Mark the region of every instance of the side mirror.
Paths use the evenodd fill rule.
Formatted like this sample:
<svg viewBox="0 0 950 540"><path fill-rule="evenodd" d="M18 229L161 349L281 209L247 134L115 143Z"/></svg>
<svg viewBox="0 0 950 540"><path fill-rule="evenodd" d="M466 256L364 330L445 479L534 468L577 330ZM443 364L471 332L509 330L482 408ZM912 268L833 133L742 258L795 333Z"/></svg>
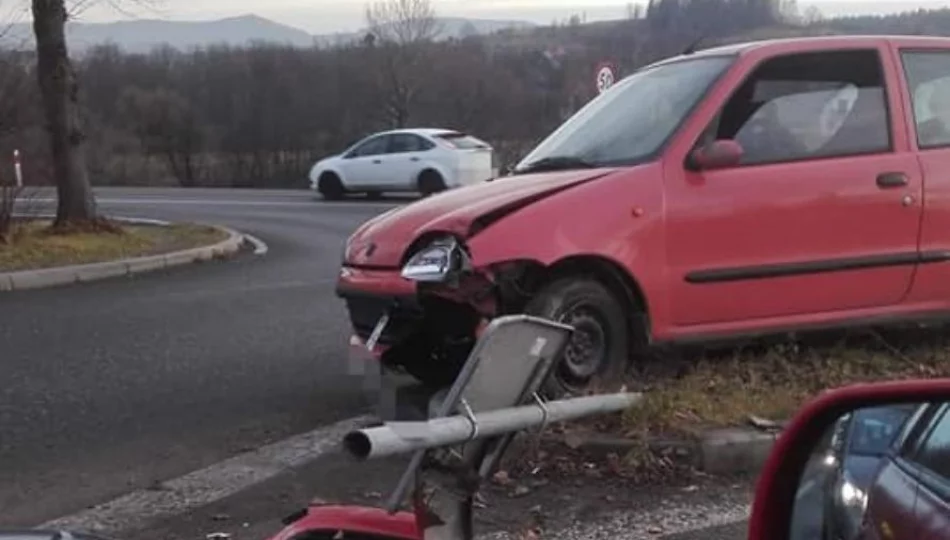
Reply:
<svg viewBox="0 0 950 540"><path fill-rule="evenodd" d="M741 161L743 154L743 149L736 141L724 139L722 140L716 140L703 146L697 148L689 155L688 164L689 168L696 171L705 170L713 170L737 166Z"/></svg>
<svg viewBox="0 0 950 540"><path fill-rule="evenodd" d="M893 449L911 447L920 449L914 459L930 459L942 463L947 451L935 434L950 423L950 416L944 416L950 397L950 379L929 379L854 385L825 392L804 406L778 436L759 479L753 504L748 539L753 540L809 540L826 537L852 539L879 538L879 526L891 531L880 537L902 538L912 536L922 519L905 510L915 507L914 494L923 481L918 477L906 480L901 468L902 458ZM942 510L926 516L930 523L946 523L950 518L950 512ZM839 451L835 459L827 460L830 440L839 435ZM847 423L847 429L841 430L841 419ZM891 516L907 516L894 522ZM922 429L933 423L937 428Z"/></svg>

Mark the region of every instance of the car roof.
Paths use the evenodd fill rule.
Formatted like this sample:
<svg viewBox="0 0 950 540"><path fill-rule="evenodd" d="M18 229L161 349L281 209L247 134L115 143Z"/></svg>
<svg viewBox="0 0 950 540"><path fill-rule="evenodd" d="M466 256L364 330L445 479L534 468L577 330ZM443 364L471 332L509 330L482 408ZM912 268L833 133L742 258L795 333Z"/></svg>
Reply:
<svg viewBox="0 0 950 540"><path fill-rule="evenodd" d="M428 136L436 136L451 133L460 133L456 130L443 128L404 128L402 129L398 129L379 132L375 135L407 134L414 134Z"/></svg>
<svg viewBox="0 0 950 540"><path fill-rule="evenodd" d="M709 56L734 55L743 55L755 52L760 52L768 55L813 50L859 47L863 46L868 47L889 44L907 48L930 48L950 50L950 37L894 35L837 35L835 36L813 36L757 40L718 46L702 49L692 53L683 54L659 61L655 65L691 58L699 58Z"/></svg>

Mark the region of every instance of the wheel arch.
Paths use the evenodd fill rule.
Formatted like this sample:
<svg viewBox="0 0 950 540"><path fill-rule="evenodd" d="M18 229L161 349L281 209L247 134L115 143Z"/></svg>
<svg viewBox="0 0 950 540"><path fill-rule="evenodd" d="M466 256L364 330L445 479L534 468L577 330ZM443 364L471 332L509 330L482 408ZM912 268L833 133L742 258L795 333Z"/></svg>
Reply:
<svg viewBox="0 0 950 540"><path fill-rule="evenodd" d="M623 299L628 327L634 332L633 337L637 337L639 329L641 338L649 341L650 331L650 307L643 289L636 279L617 262L599 255L572 255L559 260L546 267L544 280L548 283L558 279L578 275L588 275L593 277L604 285L613 293Z"/></svg>
<svg viewBox="0 0 950 540"><path fill-rule="evenodd" d="M345 177L338 168L331 165L332 166L324 166L319 172L316 177L317 183L326 175L332 175L336 177L339 181L341 185L345 188L347 187L347 182Z"/></svg>
<svg viewBox="0 0 950 540"><path fill-rule="evenodd" d="M561 279L577 276L590 276L605 286L623 302L628 327L635 339L644 343L630 343L634 345L647 345L651 338L650 315L650 307L646 294L637 279L628 272L617 262L601 255L585 254L578 254L565 257L545 266L540 262L531 260L511 261L507 264L491 265L497 268L502 268L512 263L525 269L528 280L532 285L532 290L536 291L548 284Z"/></svg>
<svg viewBox="0 0 950 540"><path fill-rule="evenodd" d="M427 160L419 168L415 177L416 185L418 186L423 176L428 172L432 172L439 175L446 187L450 187L454 181L454 177L449 170L449 168L438 162Z"/></svg>

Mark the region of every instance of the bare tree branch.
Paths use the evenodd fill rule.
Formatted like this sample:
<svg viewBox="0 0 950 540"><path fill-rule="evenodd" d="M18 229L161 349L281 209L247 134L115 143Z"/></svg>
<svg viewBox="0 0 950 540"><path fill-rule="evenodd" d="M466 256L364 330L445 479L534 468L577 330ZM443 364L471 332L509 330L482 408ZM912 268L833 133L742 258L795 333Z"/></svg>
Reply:
<svg viewBox="0 0 950 540"><path fill-rule="evenodd" d="M430 0L378 0L368 5L366 11L366 17L370 30L378 39L401 45L408 45L431 40L437 36L440 30Z"/></svg>

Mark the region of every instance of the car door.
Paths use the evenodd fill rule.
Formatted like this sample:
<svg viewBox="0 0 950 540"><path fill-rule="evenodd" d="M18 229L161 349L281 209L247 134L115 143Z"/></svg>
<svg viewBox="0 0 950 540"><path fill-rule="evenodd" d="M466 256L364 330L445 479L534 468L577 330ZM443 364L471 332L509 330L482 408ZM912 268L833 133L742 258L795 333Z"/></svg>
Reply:
<svg viewBox="0 0 950 540"><path fill-rule="evenodd" d="M927 212L923 215L920 243L921 259L936 263L948 261L950 252L950 202L950 177L947 173L950 168L950 49L937 49L900 48L899 55L909 100L906 105L913 113L914 132L911 138L911 144L916 146L926 185ZM928 264L921 266L915 276L910 299L914 301L950 300L950 264Z"/></svg>
<svg viewBox="0 0 950 540"><path fill-rule="evenodd" d="M387 154L390 142L390 135L382 134L369 137L355 146L348 152L343 155L341 162L344 182L348 190L371 189L384 182L385 177L384 158Z"/></svg>
<svg viewBox="0 0 950 540"><path fill-rule="evenodd" d="M881 48L796 53L762 59L731 95L699 139L696 146L715 139L733 139L745 148L741 163L735 167L702 171L689 170L681 160L667 165L667 249L672 319L678 327L762 320L768 323L820 321L822 314L897 304L906 296L916 264L922 182L916 155L896 146L891 127L904 125L887 82L896 78L892 64L884 64Z"/></svg>
<svg viewBox="0 0 950 540"><path fill-rule="evenodd" d="M426 155L434 148L435 144L414 133L396 133L392 137L387 158L387 181L392 183L393 187L409 190L416 188L419 175L425 165Z"/></svg>

